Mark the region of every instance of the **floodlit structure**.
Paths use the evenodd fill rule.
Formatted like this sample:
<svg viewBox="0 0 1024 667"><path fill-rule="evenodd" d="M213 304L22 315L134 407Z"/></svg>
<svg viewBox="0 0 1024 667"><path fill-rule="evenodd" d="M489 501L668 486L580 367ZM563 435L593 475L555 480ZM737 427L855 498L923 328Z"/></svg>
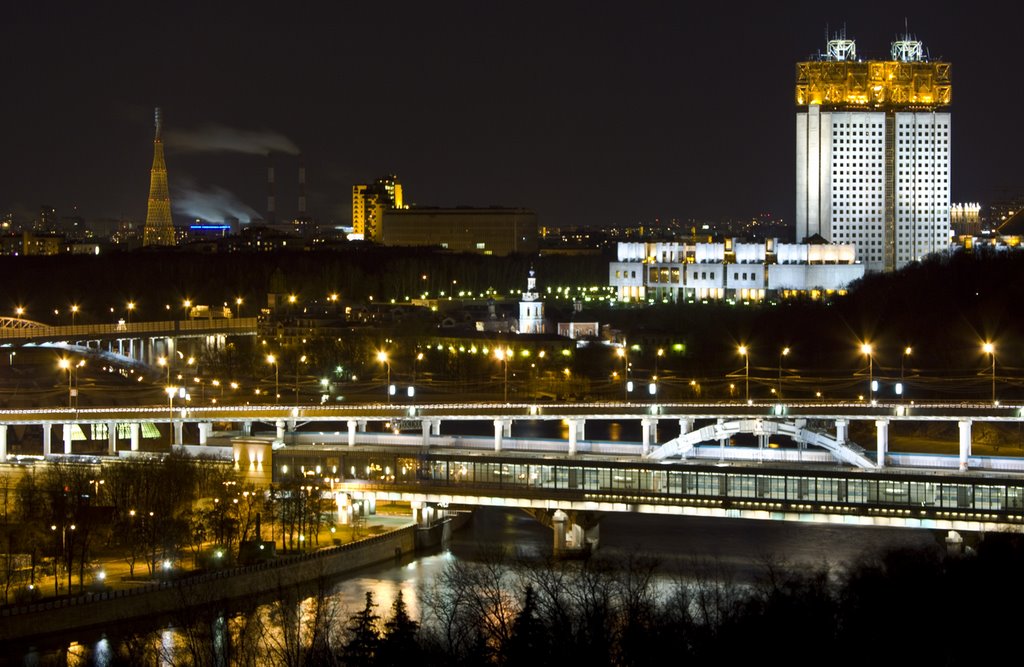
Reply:
<svg viewBox="0 0 1024 667"><path fill-rule="evenodd" d="M155 109L155 127L154 150L146 221L144 227L143 246L176 246L175 230L172 219L166 167L162 139L162 119L160 107Z"/></svg>
<svg viewBox="0 0 1024 667"><path fill-rule="evenodd" d="M357 238L380 242L382 237L382 220L384 211L405 208L402 186L395 174L376 179L373 184L358 184L353 186L352 203L352 219L353 233Z"/></svg>
<svg viewBox="0 0 1024 667"><path fill-rule="evenodd" d="M518 333L525 334L540 334L545 333L544 314L544 303L539 297L536 287L535 270L531 267L527 281L527 289L521 295Z"/></svg>
<svg viewBox="0 0 1024 667"><path fill-rule="evenodd" d="M762 243L742 243L732 238L721 242L697 243L683 241L651 243L637 242L619 242L617 260L609 265L609 285L615 287L619 301L711 301L730 300L759 302L769 297L790 298L798 297L815 298L844 293L849 283L864 276L865 266L855 261L855 247L851 244L792 244L770 239Z"/></svg>
<svg viewBox="0 0 1024 667"><path fill-rule="evenodd" d="M946 109L952 101L950 63L928 60L922 42L907 38L892 43L889 60L858 60L854 39L837 38L828 42L826 54L796 65L795 101L799 109L796 118L796 240L800 242L816 236L838 244L854 244L857 258L870 271L893 271L935 252L947 251L950 243L950 176L951 118Z"/></svg>

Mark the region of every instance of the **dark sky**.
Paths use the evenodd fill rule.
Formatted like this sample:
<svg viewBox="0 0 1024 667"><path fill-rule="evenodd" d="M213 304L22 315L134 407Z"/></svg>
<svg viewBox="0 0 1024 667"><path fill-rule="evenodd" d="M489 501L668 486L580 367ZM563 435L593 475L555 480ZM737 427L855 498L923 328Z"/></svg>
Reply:
<svg viewBox="0 0 1024 667"><path fill-rule="evenodd" d="M935 58L953 62L953 201L984 201L1024 185L1020 156L1024 143L1017 121L1024 105L1019 38L1024 10L1013 2L862 2L712 3L670 2L392 2L202 3L10 2L0 9L2 103L0 107L0 210L34 214L43 203L90 217L145 215L151 155L153 106L164 108L168 168L176 212L198 195L246 217L266 212L266 147L275 147L279 213L296 213L298 155L306 165L310 213L322 221L349 222L352 184L395 172L412 204L529 206L545 225L636 223L657 219L748 217L764 211L790 221L794 204L794 63L824 49L826 31L845 27L862 57L888 58L889 44L907 26ZM228 140L252 153L214 149Z"/></svg>

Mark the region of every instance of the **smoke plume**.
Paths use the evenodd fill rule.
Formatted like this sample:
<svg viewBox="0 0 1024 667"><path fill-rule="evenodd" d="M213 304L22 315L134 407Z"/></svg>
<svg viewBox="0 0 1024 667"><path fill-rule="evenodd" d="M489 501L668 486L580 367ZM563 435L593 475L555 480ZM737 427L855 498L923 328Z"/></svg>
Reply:
<svg viewBox="0 0 1024 667"><path fill-rule="evenodd" d="M251 220L260 217L256 211L242 202L229 191L219 186L213 186L203 189L191 183L187 183L183 185L176 185L171 198L174 211L193 219L201 219L205 221L220 222L229 217L234 217L241 221Z"/></svg>
<svg viewBox="0 0 1024 667"><path fill-rule="evenodd" d="M229 152L264 155L274 152L296 155L300 152L297 146L288 138L276 132L239 130L214 124L209 124L194 130L169 130L165 133L168 146L177 150L187 152Z"/></svg>

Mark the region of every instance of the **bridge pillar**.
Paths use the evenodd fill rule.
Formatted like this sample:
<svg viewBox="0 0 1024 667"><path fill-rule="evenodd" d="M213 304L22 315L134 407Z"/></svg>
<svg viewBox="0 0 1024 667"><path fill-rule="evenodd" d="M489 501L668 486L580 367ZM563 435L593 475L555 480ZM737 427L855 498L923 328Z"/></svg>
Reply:
<svg viewBox="0 0 1024 667"><path fill-rule="evenodd" d="M243 421L241 425L242 436L251 436L252 432L252 421Z"/></svg>
<svg viewBox="0 0 1024 667"><path fill-rule="evenodd" d="M140 429L140 423L132 423L129 425L130 437L130 447L131 451L139 451Z"/></svg>
<svg viewBox="0 0 1024 667"><path fill-rule="evenodd" d="M876 432L876 442L877 446L876 459L876 463L879 468L885 467L885 459L887 451L888 429L889 421L886 419L875 420Z"/></svg>
<svg viewBox="0 0 1024 667"><path fill-rule="evenodd" d="M684 436L691 431L692 427L692 419L684 417L679 419L679 435L680 437Z"/></svg>
<svg viewBox="0 0 1024 667"><path fill-rule="evenodd" d="M108 455L112 456L116 455L117 431L117 423L112 421L107 422L108 450Z"/></svg>
<svg viewBox="0 0 1024 667"><path fill-rule="evenodd" d="M502 439L505 434L506 422L509 422L510 427L510 420L502 419L493 419L494 429L494 451L499 452L502 448Z"/></svg>
<svg viewBox="0 0 1024 667"><path fill-rule="evenodd" d="M364 420L357 420L357 424L359 432L365 432L367 428L367 420L363 419Z"/></svg>
<svg viewBox="0 0 1024 667"><path fill-rule="evenodd" d="M421 420L422 441L422 445L424 449L429 448L430 444L430 439L432 427L432 420Z"/></svg>
<svg viewBox="0 0 1024 667"><path fill-rule="evenodd" d="M568 454L574 456L577 452L577 445L578 439L582 439L582 435L584 420L570 419L568 422Z"/></svg>
<svg viewBox="0 0 1024 667"><path fill-rule="evenodd" d="M841 444L845 444L847 440L848 429L849 421L846 419L835 419L836 433L836 439Z"/></svg>
<svg viewBox="0 0 1024 667"><path fill-rule="evenodd" d="M72 454L72 431L73 425L69 423L62 424L62 434L64 454Z"/></svg>
<svg viewBox="0 0 1024 667"><path fill-rule="evenodd" d="M177 447L183 445L183 421L180 420L173 422L174 443Z"/></svg>
<svg viewBox="0 0 1024 667"><path fill-rule="evenodd" d="M959 428L959 471L967 471L968 467L968 460L971 454L972 424L972 420L962 420L958 422Z"/></svg>
<svg viewBox="0 0 1024 667"><path fill-rule="evenodd" d="M52 452L52 425L49 421L42 424L43 432L43 452L44 456L49 456Z"/></svg>
<svg viewBox="0 0 1024 667"><path fill-rule="evenodd" d="M553 555L556 557L560 556L566 549L566 529L568 521L568 516L561 510L556 510L552 516L553 538ZM572 426L573 421L570 421L570 429Z"/></svg>
<svg viewBox="0 0 1024 667"><path fill-rule="evenodd" d="M354 420L347 420L346 425L347 425L348 445L350 446L354 446L356 442L356 430L357 422Z"/></svg>
<svg viewBox="0 0 1024 667"><path fill-rule="evenodd" d="M201 422L197 424L199 435L199 445L206 445L212 432L212 423L208 422Z"/></svg>
<svg viewBox="0 0 1024 667"><path fill-rule="evenodd" d="M657 420L651 418L645 417L641 419L642 445L642 456L649 456L652 437L652 427L656 427Z"/></svg>
<svg viewBox="0 0 1024 667"><path fill-rule="evenodd" d="M275 444L283 444L285 435L286 424L284 420L278 420L275 422L276 432Z"/></svg>
<svg viewBox="0 0 1024 667"><path fill-rule="evenodd" d="M431 422L432 436L441 436L441 419L432 419Z"/></svg>
<svg viewBox="0 0 1024 667"><path fill-rule="evenodd" d="M763 458L764 452L768 447L770 435L762 433L763 434L758 434L758 444L759 450L758 452L759 462L763 462Z"/></svg>
<svg viewBox="0 0 1024 667"><path fill-rule="evenodd" d="M727 437L723 437L719 439L720 449L720 460L724 460L725 456L725 448L728 442L729 438ZM716 422L717 426L721 427L724 422L724 418L718 418Z"/></svg>
<svg viewBox="0 0 1024 667"><path fill-rule="evenodd" d="M0 424L0 463L6 462L7 458L7 436L8 428L7 424Z"/></svg>
<svg viewBox="0 0 1024 667"><path fill-rule="evenodd" d="M288 432L294 432L297 427L297 420L294 418L289 418L287 421L287 428Z"/></svg>

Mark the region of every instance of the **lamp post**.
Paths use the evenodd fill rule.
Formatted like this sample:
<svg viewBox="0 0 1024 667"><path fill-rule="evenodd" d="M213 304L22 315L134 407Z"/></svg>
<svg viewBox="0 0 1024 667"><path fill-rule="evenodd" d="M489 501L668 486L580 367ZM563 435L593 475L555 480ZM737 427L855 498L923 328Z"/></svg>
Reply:
<svg viewBox="0 0 1024 667"><path fill-rule="evenodd" d="M993 404L996 404L996 392L995 388L996 368L995 348L993 342L985 342L983 345L983 352L990 355L991 359L991 395Z"/></svg>
<svg viewBox="0 0 1024 667"><path fill-rule="evenodd" d="M622 347L616 349L616 355L623 360L623 366L624 400L628 400L628 369L627 350L624 342Z"/></svg>
<svg viewBox="0 0 1024 667"><path fill-rule="evenodd" d="M168 385L165 389L169 399L169 429L172 428L173 416L173 398L178 388Z"/></svg>
<svg viewBox="0 0 1024 667"><path fill-rule="evenodd" d="M72 322L72 326L74 326L77 313L79 310L79 306L76 304L72 304L70 307L71 316Z"/></svg>
<svg viewBox="0 0 1024 667"><path fill-rule="evenodd" d="M781 351L779 356L778 377L778 385L777 394L780 399L781 397L781 388L782 366L782 361L784 357L788 356L790 349L787 345Z"/></svg>
<svg viewBox="0 0 1024 667"><path fill-rule="evenodd" d="M377 353L377 360L385 365L386 369L386 391L387 401L391 403L391 382L390 384L391 368L387 352L382 350Z"/></svg>
<svg viewBox="0 0 1024 667"><path fill-rule="evenodd" d="M306 355L301 355L301 357L298 357L296 361L295 372L295 381L294 390L295 400L295 404L298 405L299 399L299 369L300 363L304 363L308 360Z"/></svg>
<svg viewBox="0 0 1024 667"><path fill-rule="evenodd" d="M131 322L131 318L136 305L134 301L129 301L127 304L127 320L130 325Z"/></svg>
<svg viewBox="0 0 1024 667"><path fill-rule="evenodd" d="M745 400L749 401L749 351L746 345L740 345L738 348L738 353L744 357L745 365Z"/></svg>
<svg viewBox="0 0 1024 667"><path fill-rule="evenodd" d="M67 566L67 534L68 530L72 531L76 530L76 524L64 524L61 529L61 553L60 557L65 560L65 565ZM59 594L59 581L57 567L58 560L55 557L54 562L55 596ZM68 574L68 591L71 592L71 568L67 567ZM51 529L55 534L57 530L57 524L52 524Z"/></svg>
<svg viewBox="0 0 1024 667"><path fill-rule="evenodd" d="M237 315L240 319L242 317L242 313L243 297L236 297L235 302L236 307L237 311Z"/></svg>
<svg viewBox="0 0 1024 667"><path fill-rule="evenodd" d="M275 403L279 402L278 401L279 395L279 367L277 361L276 356L272 354L268 354L266 358L267 363L273 365L275 370Z"/></svg>
<svg viewBox="0 0 1024 667"><path fill-rule="evenodd" d="M870 343L864 342L861 346L861 352L867 356L869 367L869 401L873 402L874 383L873 382L873 354L872 356L873 349Z"/></svg>
<svg viewBox="0 0 1024 667"><path fill-rule="evenodd" d="M192 305L191 299L187 298L183 302L184 319L185 317L186 321L189 317L189 311Z"/></svg>
<svg viewBox="0 0 1024 667"><path fill-rule="evenodd" d="M68 407L70 410L73 406L72 372L72 365L69 359L65 358L61 358L58 363L59 367L67 372L68 384Z"/></svg>
<svg viewBox="0 0 1024 667"><path fill-rule="evenodd" d="M508 353L505 349L499 348L495 350L495 357L503 363L504 377L504 402L508 403Z"/></svg>
<svg viewBox="0 0 1024 667"><path fill-rule="evenodd" d="M170 376L171 372L170 363L170 359L166 357L159 357L157 360L157 364L162 367L166 367L167 379L166 385L170 387Z"/></svg>

